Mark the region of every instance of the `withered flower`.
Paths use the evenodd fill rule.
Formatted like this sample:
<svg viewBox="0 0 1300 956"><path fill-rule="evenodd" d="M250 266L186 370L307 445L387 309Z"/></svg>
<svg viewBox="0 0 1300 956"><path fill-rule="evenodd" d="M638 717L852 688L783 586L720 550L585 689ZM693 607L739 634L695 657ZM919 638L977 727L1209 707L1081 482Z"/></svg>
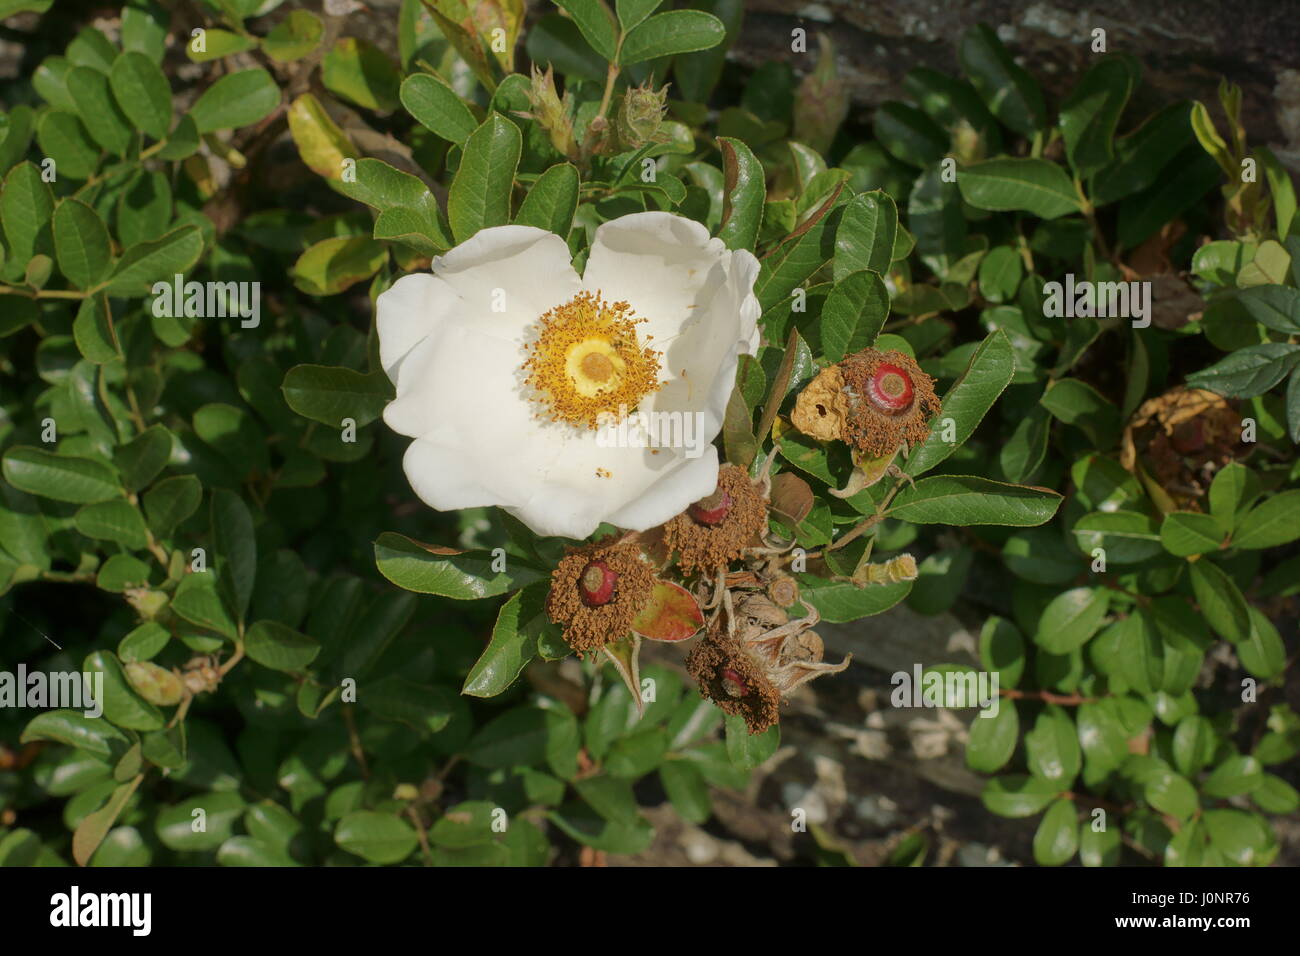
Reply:
<svg viewBox="0 0 1300 956"><path fill-rule="evenodd" d="M727 714L744 717L750 734L762 733L779 720L779 701L797 687L822 674L839 672L848 667L850 657L835 665L823 663L824 647L820 637L810 629L817 616L791 622L785 612L761 593L754 592L738 600L734 612L734 635L724 626L717 623L693 649L685 662L689 673L697 680L701 694L713 700Z"/></svg>
<svg viewBox="0 0 1300 956"><path fill-rule="evenodd" d="M1125 429L1121 449L1121 465L1140 478L1163 510L1201 510L1200 503L1218 469L1249 454L1252 446L1242 441L1242 417L1225 398L1211 391L1179 386L1143 403Z"/></svg>
<svg viewBox="0 0 1300 956"><path fill-rule="evenodd" d="M628 635L633 621L650 599L655 579L653 570L642 558L639 548L633 542L617 540L611 536L586 546L566 549L566 554L554 571L546 605L548 615L553 622L563 626L565 641L581 656Z"/></svg>
<svg viewBox="0 0 1300 956"><path fill-rule="evenodd" d="M929 433L929 421L942 407L934 389L934 380L924 373L911 357L899 351L882 352L867 348L822 371L800 394L790 421L802 432L820 440L840 439L851 445L865 459L879 459L891 456L903 446L911 447L925 440Z"/></svg>
<svg viewBox="0 0 1300 956"><path fill-rule="evenodd" d="M663 525L663 543L668 552L678 551L678 567L686 574L698 568L711 570L739 558L745 549L758 543L758 537L767 522L767 504L760 492L743 469L731 464L720 467L717 486L713 493L690 506Z"/></svg>

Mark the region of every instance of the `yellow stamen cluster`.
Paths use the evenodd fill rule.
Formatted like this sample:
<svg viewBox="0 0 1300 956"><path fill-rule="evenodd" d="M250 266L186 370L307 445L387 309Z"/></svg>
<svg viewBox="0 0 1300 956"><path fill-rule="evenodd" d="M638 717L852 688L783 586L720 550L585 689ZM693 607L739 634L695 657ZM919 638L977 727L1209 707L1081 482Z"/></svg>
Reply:
<svg viewBox="0 0 1300 956"><path fill-rule="evenodd" d="M646 395L658 389L661 353L639 343L634 326L645 319L635 318L628 302L605 302L599 293L581 292L573 299L540 316L538 339L525 347L531 353L523 365L527 384L535 390L535 399L544 407L540 417L594 429L603 414L618 415L621 405L631 412Z"/></svg>

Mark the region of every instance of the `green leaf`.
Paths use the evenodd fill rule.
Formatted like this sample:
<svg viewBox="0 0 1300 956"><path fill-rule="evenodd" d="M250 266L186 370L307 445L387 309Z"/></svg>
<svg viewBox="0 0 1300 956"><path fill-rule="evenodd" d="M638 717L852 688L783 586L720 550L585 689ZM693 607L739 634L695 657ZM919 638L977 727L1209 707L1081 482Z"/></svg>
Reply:
<svg viewBox="0 0 1300 956"><path fill-rule="evenodd" d="M467 760L480 767L502 768L520 765L536 765L545 761L562 777L569 778L575 773L579 735L577 722L567 710L544 710L523 705L491 719L471 740L464 751Z"/></svg>
<svg viewBox="0 0 1300 956"><path fill-rule="evenodd" d="M1281 674L1287 667L1286 649L1276 628L1263 613L1253 606L1248 606L1251 624L1251 632L1247 641L1237 645L1236 651L1243 667L1254 676L1262 680L1269 680Z"/></svg>
<svg viewBox="0 0 1300 956"><path fill-rule="evenodd" d="M114 541L131 550L141 550L147 545L147 534L144 521L138 509L125 499L116 498L110 500L86 505L79 509L74 518L74 524L81 533L93 539Z"/></svg>
<svg viewBox="0 0 1300 956"><path fill-rule="evenodd" d="M1023 136L1032 137L1045 123L1046 109L1041 89L1029 73L1015 63L994 32L982 23L973 27L963 35L959 50L959 56L963 70L977 90L990 111L1004 124Z"/></svg>
<svg viewBox="0 0 1300 956"><path fill-rule="evenodd" d="M1122 834L1118 827L1095 830L1091 821L1086 821L1080 826L1079 849L1080 863L1086 867L1112 867L1120 864L1122 844Z"/></svg>
<svg viewBox="0 0 1300 956"><path fill-rule="evenodd" d="M143 171L138 175L132 178L122 192L116 206L116 228L119 241L128 247L144 241L159 239L165 232L172 219L173 198L169 178L160 171Z"/></svg>
<svg viewBox="0 0 1300 956"><path fill-rule="evenodd" d="M1124 510L1092 512L1077 521L1072 530L1078 548L1090 557L1098 549L1103 549L1106 562L1116 564L1137 564L1161 554L1163 550L1157 521L1146 513Z"/></svg>
<svg viewBox="0 0 1300 956"><path fill-rule="evenodd" d="M211 532L216 553L214 557L218 575L218 589L236 618L242 622L249 606L256 578L257 566L257 551L253 519L242 498L236 492L219 488L212 492L210 510Z"/></svg>
<svg viewBox="0 0 1300 956"><path fill-rule="evenodd" d="M705 822L712 815L712 805L707 784L699 770L686 760L668 759L658 767L659 778L665 792L677 813L684 819L697 825Z"/></svg>
<svg viewBox="0 0 1300 956"><path fill-rule="evenodd" d="M766 194L765 175L762 165L745 143L732 137L719 137L717 141L724 163L723 204L722 218L717 234L728 248L754 250L762 220Z"/></svg>
<svg viewBox="0 0 1300 956"><path fill-rule="evenodd" d="M67 75L68 92L75 102L80 117L91 137L105 149L119 156L125 155L132 142L132 125L119 106L111 91L108 76L96 69L85 66L76 66Z"/></svg>
<svg viewBox="0 0 1300 956"><path fill-rule="evenodd" d="M873 121L873 130L876 139L893 156L902 162L914 167L925 168L943 159L949 148L949 135L922 111L898 102L888 101L878 106Z"/></svg>
<svg viewBox="0 0 1300 956"><path fill-rule="evenodd" d="M345 418L353 418L358 427L363 427L378 418L394 394L391 382L383 371L365 374L346 368L299 364L286 373L282 387L285 402L296 412L306 418L340 429Z"/></svg>
<svg viewBox="0 0 1300 956"><path fill-rule="evenodd" d="M375 864L394 864L402 861L414 851L418 843L417 835L409 824L393 815L371 811L355 811L344 816L337 825L334 832L335 842L343 849Z"/></svg>
<svg viewBox="0 0 1300 956"><path fill-rule="evenodd" d="M262 49L272 59L278 62L291 62L301 59L313 51L319 44L324 32L324 25L316 15L306 10L297 9L292 11L262 39Z"/></svg>
<svg viewBox="0 0 1300 956"><path fill-rule="evenodd" d="M1192 587L1201 611L1212 628L1225 639L1235 644L1248 640L1251 629L1248 609L1245 600L1237 586L1226 573L1207 559L1200 559L1189 564Z"/></svg>
<svg viewBox="0 0 1300 956"><path fill-rule="evenodd" d="M194 41L186 45L185 52L189 59L197 63L204 63L247 51L258 45L253 37L218 28L210 28L203 31L203 50L196 49Z"/></svg>
<svg viewBox="0 0 1300 956"><path fill-rule="evenodd" d="M548 66L565 75L603 83L607 75L608 63L613 57L612 50L609 57L603 57L592 48L574 20L556 13L546 13L527 32L526 47L530 60L539 67Z"/></svg>
<svg viewBox="0 0 1300 956"><path fill-rule="evenodd" d="M1032 730L1028 731L1025 736L1027 764L1034 776L1049 782L1060 790L1068 790L1081 769L1082 755L1073 719L1060 707L1050 704L1038 717Z"/></svg>
<svg viewBox="0 0 1300 956"><path fill-rule="evenodd" d="M898 224L898 211L893 198L880 189L857 194L846 203L835 236L834 278L837 282L852 272L868 269L883 275L888 271L892 259Z"/></svg>
<svg viewBox="0 0 1300 956"><path fill-rule="evenodd" d="M1160 532L1161 542L1168 553L1181 557L1202 554L1220 549L1224 539L1224 532L1219 522L1215 517L1197 512L1185 512L1177 511L1165 514Z"/></svg>
<svg viewBox="0 0 1300 956"><path fill-rule="evenodd" d="M176 274L182 274L197 261L203 250L204 242L202 233L196 225L184 225L153 241L144 241L129 247L113 269L106 288L109 293L121 296L142 296L150 291L155 282L162 280L171 281Z"/></svg>
<svg viewBox="0 0 1300 956"><path fill-rule="evenodd" d="M1108 448L1117 441L1122 429L1122 423L1118 409L1092 386L1078 379L1064 378L1053 382L1040 399L1040 404L1059 420L1083 429L1099 448Z"/></svg>
<svg viewBox="0 0 1300 956"><path fill-rule="evenodd" d="M1186 376L1186 382L1189 387L1204 388L1232 398L1249 398L1269 390L1300 364L1300 345L1270 342L1236 350L1212 366Z"/></svg>
<svg viewBox="0 0 1300 956"><path fill-rule="evenodd" d="M114 97L132 124L157 141L164 139L171 127L172 113L171 91L166 77L159 65L145 53L127 51L118 56L109 74L109 79Z"/></svg>
<svg viewBox="0 0 1300 956"><path fill-rule="evenodd" d="M109 651L95 651L86 657L83 664L83 673L102 674L103 717L116 726L139 731L148 731L162 729L166 721L158 708L142 699L133 689L117 657Z"/></svg>
<svg viewBox="0 0 1300 956"><path fill-rule="evenodd" d="M981 801L989 811L999 816L1010 818L1021 818L1035 815L1048 806L1060 791L1054 784L1040 777L1032 777L1026 774L1008 774L989 780L981 794Z"/></svg>
<svg viewBox="0 0 1300 956"><path fill-rule="evenodd" d="M53 236L59 269L76 288L88 289L97 284L105 275L111 263L110 239L107 228L93 208L75 199L69 198L62 200L53 213Z"/></svg>
<svg viewBox="0 0 1300 956"><path fill-rule="evenodd" d="M1054 802L1045 813L1035 834L1033 842L1034 861L1045 866L1058 866L1068 862L1077 850L1079 834L1077 816L1073 801L1065 796Z"/></svg>
<svg viewBox="0 0 1300 956"><path fill-rule="evenodd" d="M1054 654L1066 654L1082 646L1095 634L1105 617L1109 608L1109 591L1103 588L1080 587L1064 591L1052 599L1042 612L1034 639L1035 643Z"/></svg>
<svg viewBox="0 0 1300 956"><path fill-rule="evenodd" d="M167 537L177 525L189 517L198 509L202 495L202 483L193 475L181 475L164 479L148 490L142 498L150 529L158 536Z"/></svg>
<svg viewBox="0 0 1300 956"><path fill-rule="evenodd" d="M70 111L50 110L40 117L37 133L37 138L41 151L54 162L57 175L75 180L82 180L90 178L98 164L101 152L99 147L91 139L80 119Z"/></svg>
<svg viewBox="0 0 1300 956"><path fill-rule="evenodd" d="M167 464L170 458L173 446L173 436L163 425L153 425L127 443L116 448L113 457L124 487L129 493L136 493L148 486Z"/></svg>
<svg viewBox="0 0 1300 956"><path fill-rule="evenodd" d="M1186 101L1170 105L1152 116L1134 131L1115 141L1115 160L1094 175L1090 191L1093 202L1098 205L1110 203L1146 189L1154 184L1171 160L1193 141L1190 121L1190 103Z"/></svg>
<svg viewBox="0 0 1300 956"><path fill-rule="evenodd" d="M511 556L505 563L505 570L493 570L494 558L489 551L462 551L421 543L396 533L384 532L374 544L376 563L381 574L390 581L407 590L421 593L436 594L461 600L471 600L498 595L548 577L547 573Z"/></svg>
<svg viewBox="0 0 1300 956"><path fill-rule="evenodd" d="M1215 473L1209 492L1210 511L1222 529L1230 533L1236 528L1240 518L1259 496L1262 490L1260 480L1249 467L1239 462L1231 462Z"/></svg>
<svg viewBox="0 0 1300 956"><path fill-rule="evenodd" d="M723 22L711 14L696 10L674 10L654 15L629 31L624 38L618 54L618 62L623 67L662 57L708 49L717 45L725 40L726 32Z"/></svg>
<svg viewBox="0 0 1300 956"><path fill-rule="evenodd" d="M853 272L837 281L826 298L821 311L821 326L823 350L828 361L838 362L848 355L869 347L874 343L889 313L889 294L879 274L871 271Z"/></svg>
<svg viewBox="0 0 1300 956"><path fill-rule="evenodd" d="M1013 755L1019 734L1019 719L1014 701L1007 699L999 702L997 713L991 716L989 711L983 711L972 720L969 730L969 738L966 749L966 763L970 769L984 773L993 773L1005 766Z"/></svg>
<svg viewBox="0 0 1300 956"><path fill-rule="evenodd" d="M1167 769L1162 768L1148 776L1144 785L1144 795L1147 802L1159 812L1170 815L1180 820L1187 820L1200 809L1196 789L1186 778Z"/></svg>
<svg viewBox="0 0 1300 956"><path fill-rule="evenodd" d="M799 580L801 591L801 600L817 609L823 619L833 623L842 623L881 613L905 599L912 589L913 582L905 581L888 584L874 584L861 587L848 582L826 583L824 579L811 576L801 576Z"/></svg>
<svg viewBox="0 0 1300 956"><path fill-rule="evenodd" d="M237 633L237 626L228 608L219 595L214 572L210 571L186 574L182 579L171 602L171 609L182 618L190 623L233 639Z"/></svg>
<svg viewBox="0 0 1300 956"><path fill-rule="evenodd" d="M493 697L505 691L517 678L524 668L537 654L539 639L546 630L553 629L545 612L546 597L549 592L549 582L540 581L515 593L502 607L493 628L489 643L465 679L462 693L477 697Z"/></svg>
<svg viewBox="0 0 1300 956"><path fill-rule="evenodd" d="M1282 778L1271 774L1264 774L1262 784L1252 792L1251 798L1258 807L1268 813L1277 814L1293 813L1300 805L1300 793Z"/></svg>
<svg viewBox="0 0 1300 956"><path fill-rule="evenodd" d="M1203 819L1212 847L1233 863L1240 866L1257 865L1267 865L1275 857L1277 850L1276 841L1268 824L1258 815L1235 809L1212 809L1205 812Z"/></svg>
<svg viewBox="0 0 1300 956"><path fill-rule="evenodd" d="M1246 755L1231 756L1212 771L1202 784L1202 788L1207 796L1218 799L1224 799L1250 793L1257 789L1264 781L1262 766L1255 757Z"/></svg>
<svg viewBox="0 0 1300 956"><path fill-rule="evenodd" d="M173 850L185 852L214 850L232 836L234 826L244 813L246 805L242 797L234 791L210 791L190 798L178 804L167 807L158 812L155 822L156 833L163 844ZM197 810L203 811L204 829L196 830Z"/></svg>
<svg viewBox="0 0 1300 956"><path fill-rule="evenodd" d="M975 208L998 211L1025 211L1044 219L1052 219L1082 210L1078 193L1067 175L1059 166L1046 160L1033 158L999 158L973 164L960 169L957 179L963 199Z"/></svg>
<svg viewBox="0 0 1300 956"><path fill-rule="evenodd" d="M941 410L935 421L937 426L950 418L954 420L955 441L944 441L944 427L933 427L926 442L909 454L904 469L907 474L916 477L940 464L971 436L989 410L1011 381L1015 371L1014 351L1005 332L998 330L989 334L975 351L965 371L943 397Z"/></svg>
<svg viewBox="0 0 1300 956"><path fill-rule="evenodd" d="M323 58L321 66L321 79L326 89L363 108L385 113L396 109L399 104L400 76L394 63L385 52L373 44L355 37L342 37Z"/></svg>
<svg viewBox="0 0 1300 956"><path fill-rule="evenodd" d="M1232 543L1235 547L1247 549L1261 549L1283 545L1300 538L1300 490L1292 489L1274 495L1255 507L1243 517L1232 539Z"/></svg>
<svg viewBox="0 0 1300 956"><path fill-rule="evenodd" d="M1134 84L1136 69L1119 57L1105 59L1088 70L1060 108L1060 125L1070 164L1079 174L1085 176L1107 164L1112 156L1112 143L1119 120Z"/></svg>
<svg viewBox="0 0 1300 956"><path fill-rule="evenodd" d="M724 723L728 757L734 766L740 769L750 770L759 766L775 753L780 741L780 726L776 723L760 734L750 734L743 717L736 715L726 715Z"/></svg>
<svg viewBox="0 0 1300 956"><path fill-rule="evenodd" d="M50 499L80 504L91 504L120 497L123 492L116 475L111 467L96 460L60 455L29 446L13 446L5 452L2 465L5 479L19 490Z"/></svg>
<svg viewBox="0 0 1300 956"><path fill-rule="evenodd" d="M494 111L466 141L462 158L449 192L448 217L456 242L464 242L481 229L509 223L512 185L522 146L521 135L517 126Z"/></svg>
<svg viewBox="0 0 1300 956"><path fill-rule="evenodd" d="M568 236L578 204L580 180L576 167L569 163L557 163L543 172L528 192L520 206L515 218L515 224L534 226L564 237Z"/></svg>
<svg viewBox="0 0 1300 956"><path fill-rule="evenodd" d="M1207 718L1197 715L1191 715L1181 719L1175 729L1172 745L1172 753L1175 766L1185 776L1194 776L1212 761L1216 748L1218 738L1213 725Z"/></svg>
<svg viewBox="0 0 1300 956"><path fill-rule="evenodd" d="M268 619L256 622L248 631L245 638L246 653L253 661L275 670L294 673L302 671L316 658L322 648L316 640L277 621Z"/></svg>
<svg viewBox="0 0 1300 956"><path fill-rule="evenodd" d="M602 0L556 0L556 5L568 13L581 32L582 36L601 57L610 62L615 61L617 41L617 25L608 8Z"/></svg>
<svg viewBox="0 0 1300 956"><path fill-rule="evenodd" d="M250 126L262 120L280 104L281 94L278 85L266 70L258 68L231 73L220 78L202 94L188 112L199 133Z"/></svg>
<svg viewBox="0 0 1300 956"><path fill-rule="evenodd" d="M111 362L121 357L121 349L112 320L108 298L101 293L84 299L79 307L73 325L73 335L78 349L91 363L102 364Z"/></svg>
<svg viewBox="0 0 1300 956"><path fill-rule="evenodd" d="M1287 286L1268 284L1253 286L1236 292L1235 298L1255 320L1270 328L1288 335L1300 334L1300 291Z"/></svg>
<svg viewBox="0 0 1300 956"><path fill-rule="evenodd" d="M35 740L50 740L77 748L100 759L116 762L129 750L130 742L125 735L108 721L98 717L87 717L81 711L67 710L53 710L41 713L28 722L21 735L20 742L25 743Z"/></svg>
<svg viewBox="0 0 1300 956"><path fill-rule="evenodd" d="M1194 145L1186 148L1173 159L1151 187L1124 200L1119 209L1117 235L1120 246L1126 249L1134 248L1196 204L1221 181L1221 174L1213 161Z"/></svg>
<svg viewBox="0 0 1300 956"><path fill-rule="evenodd" d="M8 258L23 265L38 253L53 254L53 246L49 227L54 209L53 196L49 186L43 180L40 172L33 163L25 161L20 163L9 172L0 195L0 223L8 243Z"/></svg>
<svg viewBox="0 0 1300 956"><path fill-rule="evenodd" d="M423 73L409 75L403 82L400 89L401 103L410 114L426 128L440 137L458 145L464 145L478 125L466 103L449 87L436 77Z"/></svg>
<svg viewBox="0 0 1300 956"><path fill-rule="evenodd" d="M295 287L309 295L320 297L334 295L374 275L388 260L388 248L385 243L363 236L344 236L324 239L310 246L298 259L290 271Z"/></svg>
<svg viewBox="0 0 1300 956"><path fill-rule="evenodd" d="M890 517L919 524L936 523L954 525L1000 524L1018 526L1030 526L1042 524L1054 515L1062 498L1057 492L1037 487L1007 484L973 476L943 475L923 479L907 487L898 495L887 513Z"/></svg>
<svg viewBox="0 0 1300 956"><path fill-rule="evenodd" d="M794 289L833 257L835 229L839 214L832 214L840 198L843 187L842 182L834 188L822 205L775 248L762 258L759 277L755 285L755 292L765 313L791 295Z"/></svg>

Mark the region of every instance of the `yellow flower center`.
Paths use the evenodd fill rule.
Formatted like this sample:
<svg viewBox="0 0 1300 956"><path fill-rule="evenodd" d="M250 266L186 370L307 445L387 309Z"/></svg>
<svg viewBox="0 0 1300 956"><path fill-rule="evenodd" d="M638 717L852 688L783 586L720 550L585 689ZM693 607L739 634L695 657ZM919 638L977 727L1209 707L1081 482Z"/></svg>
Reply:
<svg viewBox="0 0 1300 956"><path fill-rule="evenodd" d="M594 429L603 414L618 415L621 406L631 412L646 395L658 389L661 353L639 343L635 327L638 321L627 302L606 303L599 293L583 292L540 317L537 340L525 347L530 353L523 365L527 384L535 390L535 398L543 408L542 417Z"/></svg>

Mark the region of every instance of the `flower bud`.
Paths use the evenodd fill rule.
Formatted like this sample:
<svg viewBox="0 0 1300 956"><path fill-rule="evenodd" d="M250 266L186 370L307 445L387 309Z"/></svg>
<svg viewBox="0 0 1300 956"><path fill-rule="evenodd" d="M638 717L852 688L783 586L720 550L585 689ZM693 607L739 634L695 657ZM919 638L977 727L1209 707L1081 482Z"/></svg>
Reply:
<svg viewBox="0 0 1300 956"><path fill-rule="evenodd" d="M625 149L636 149L655 141L666 111L667 95L667 86L656 91L648 84L628 89L624 95L616 118L615 125L620 146Z"/></svg>
<svg viewBox="0 0 1300 956"><path fill-rule="evenodd" d="M555 149L569 158L577 158L578 151L567 101L567 93L564 102L560 99L554 83L553 70L549 65L544 74L533 65L530 88L526 92L532 108L533 118L548 134Z"/></svg>
<svg viewBox="0 0 1300 956"><path fill-rule="evenodd" d="M125 674L133 689L148 702L157 706L170 706L179 703L184 693L182 683L176 674L148 661L144 662L129 662L124 665Z"/></svg>

